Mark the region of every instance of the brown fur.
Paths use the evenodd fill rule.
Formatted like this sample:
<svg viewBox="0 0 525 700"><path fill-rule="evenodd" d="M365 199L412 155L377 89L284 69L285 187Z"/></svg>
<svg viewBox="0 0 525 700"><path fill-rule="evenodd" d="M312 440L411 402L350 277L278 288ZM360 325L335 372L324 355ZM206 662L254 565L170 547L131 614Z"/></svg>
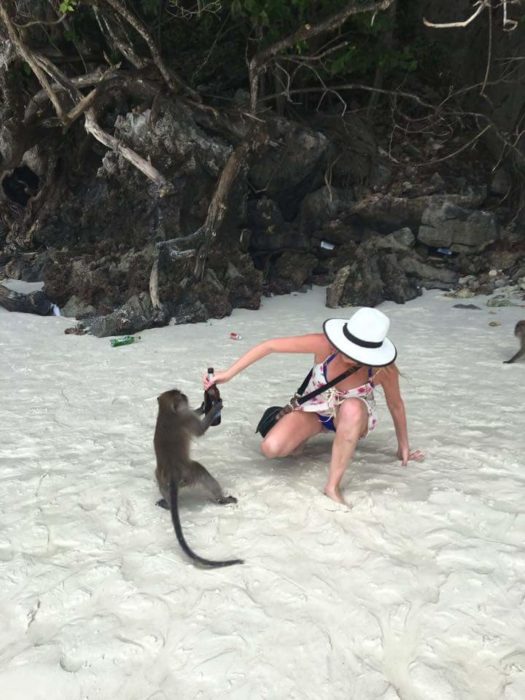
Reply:
<svg viewBox="0 0 525 700"><path fill-rule="evenodd" d="M220 504L237 502L234 497L224 495L220 486L202 464L191 459L190 450L192 437L203 435L222 409L222 402L217 402L201 420L195 411L190 409L187 397L176 389L162 393L158 398L159 409L155 431L154 442L157 464L155 474L162 498L158 505L170 509L176 534L182 549L196 562L212 567L226 566L243 562L242 560L212 561L199 557L190 549L183 536L178 510L178 487L199 483L204 487L214 501Z"/></svg>

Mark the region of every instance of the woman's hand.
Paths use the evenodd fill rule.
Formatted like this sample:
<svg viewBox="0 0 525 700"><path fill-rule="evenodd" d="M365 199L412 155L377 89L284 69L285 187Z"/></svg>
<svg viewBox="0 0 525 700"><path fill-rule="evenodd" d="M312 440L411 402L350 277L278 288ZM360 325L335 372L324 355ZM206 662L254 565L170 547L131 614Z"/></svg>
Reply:
<svg viewBox="0 0 525 700"><path fill-rule="evenodd" d="M203 386L205 390L214 384L220 384L228 382L231 378L228 371L221 372L215 372L211 381L206 373L203 377Z"/></svg>
<svg viewBox="0 0 525 700"><path fill-rule="evenodd" d="M423 461L425 457L424 453L420 450L411 450L407 447L405 448L399 448L397 454L398 459L402 460L402 465L406 467L409 460L410 461Z"/></svg>

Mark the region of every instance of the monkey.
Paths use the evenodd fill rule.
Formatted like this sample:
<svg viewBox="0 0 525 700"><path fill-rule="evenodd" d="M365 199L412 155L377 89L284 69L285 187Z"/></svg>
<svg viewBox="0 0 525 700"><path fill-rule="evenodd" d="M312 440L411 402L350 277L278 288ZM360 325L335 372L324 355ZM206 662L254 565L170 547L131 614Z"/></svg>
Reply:
<svg viewBox="0 0 525 700"><path fill-rule="evenodd" d="M520 340L520 348L516 354L512 356L509 360L503 362L506 363L513 363L518 359L525 354L525 320L521 320L516 323L514 331L514 335Z"/></svg>
<svg viewBox="0 0 525 700"><path fill-rule="evenodd" d="M154 446L157 464L155 474L162 498L156 504L171 511L172 521L178 541L184 552L196 562L207 567L221 567L245 563L240 559L213 561L200 557L191 550L183 535L178 508L178 491L181 486L201 483L217 504L237 503L237 499L232 496L225 496L220 485L202 464L190 458L190 444L192 436L202 436L222 409L222 401L217 401L202 419L197 416L203 412L202 406L194 412L189 406L188 398L176 388L165 392L158 396L158 414L154 438Z"/></svg>

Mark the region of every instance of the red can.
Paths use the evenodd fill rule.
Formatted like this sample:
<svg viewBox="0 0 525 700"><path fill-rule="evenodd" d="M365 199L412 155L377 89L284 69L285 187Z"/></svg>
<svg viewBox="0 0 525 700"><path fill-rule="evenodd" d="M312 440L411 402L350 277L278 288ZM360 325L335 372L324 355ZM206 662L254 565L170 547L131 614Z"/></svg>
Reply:
<svg viewBox="0 0 525 700"><path fill-rule="evenodd" d="M241 340L242 336L239 334L235 332L230 332L230 339L235 340Z"/></svg>

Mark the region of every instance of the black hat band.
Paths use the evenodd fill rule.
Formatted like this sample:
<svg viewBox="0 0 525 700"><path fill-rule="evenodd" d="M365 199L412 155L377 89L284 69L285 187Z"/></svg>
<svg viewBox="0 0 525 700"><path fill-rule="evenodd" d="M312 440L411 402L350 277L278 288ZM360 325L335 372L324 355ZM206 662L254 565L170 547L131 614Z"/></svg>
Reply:
<svg viewBox="0 0 525 700"><path fill-rule="evenodd" d="M349 341L361 347L368 348L379 348L383 345L383 341L378 342L374 342L366 341L360 339L350 333L347 328L347 324L345 324L342 329L345 336Z"/></svg>

